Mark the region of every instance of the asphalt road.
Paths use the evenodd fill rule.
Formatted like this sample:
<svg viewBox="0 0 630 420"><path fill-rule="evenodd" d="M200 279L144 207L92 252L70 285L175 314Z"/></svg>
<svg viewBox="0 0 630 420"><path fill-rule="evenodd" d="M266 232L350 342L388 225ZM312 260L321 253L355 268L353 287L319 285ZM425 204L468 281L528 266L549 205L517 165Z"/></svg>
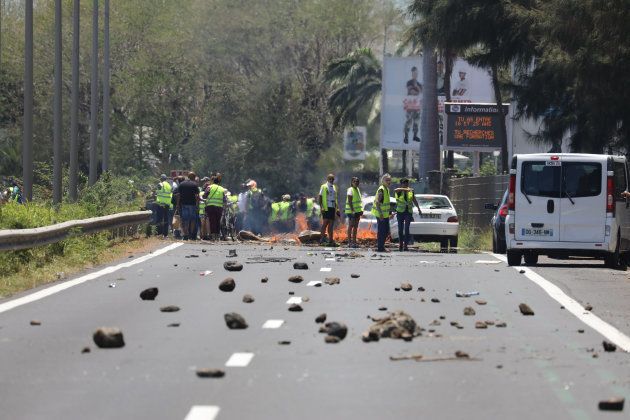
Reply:
<svg viewBox="0 0 630 420"><path fill-rule="evenodd" d="M243 244L234 246L199 244L184 244L164 254L81 283L41 299L9 309L19 299L27 299L32 292L0 302L0 418L13 419L332 419L406 419L410 418L471 419L550 419L627 418L628 407L621 413L599 411L598 401L616 396L630 398L630 357L624 351L603 352L602 334L586 324L596 315L620 331L622 345L630 332L628 298L630 291L627 273L583 262L541 260L542 266L522 273L488 254L393 253L377 258L368 250L358 250L358 257L333 259L325 249ZM380 317L394 310L406 310L425 331L411 342L389 339L364 344L360 336L372 323L368 316ZM593 304L593 313L581 310L577 316L551 297L535 280L537 273L561 289L579 302ZM97 349L92 340L92 333L102 325L122 328L126 345L119 349ZM327 344L314 318L324 312L329 320L347 324L348 336L338 344ZM248 321L249 329L229 331L222 317L226 312L238 312ZM230 274L222 267L230 248L236 249L244 270ZM196 368L217 368L225 370L224 378L198 378ZM237 280L234 292L220 292L217 284L227 276ZM138 294L147 287L159 287L156 301L142 301ZM301 312L288 312L289 298L308 298ZM506 328L475 329L475 321L506 322ZM327 277L339 277L340 285L307 286L310 281L322 281ZM391 361L390 356L422 355L422 360ZM522 316L518 304L527 302L536 315ZM478 291L480 296L457 298L456 291ZM283 320L280 328L262 328L267 320ZM450 360L458 349L469 354L471 359ZM162 313L160 306L179 305L180 312ZM413 291L395 291L404 280L413 284ZM293 270L295 261L308 262L309 270ZM306 281L299 284L287 282L291 275L302 275ZM252 304L241 301L245 292L256 298ZM462 315L468 305L477 312L473 317ZM247 366L225 366L230 358ZM141 255L118 263L134 264ZM487 305L476 304L475 299L487 300ZM456 320L463 329L449 325ZM265 262L285 258L287 262Z"/></svg>

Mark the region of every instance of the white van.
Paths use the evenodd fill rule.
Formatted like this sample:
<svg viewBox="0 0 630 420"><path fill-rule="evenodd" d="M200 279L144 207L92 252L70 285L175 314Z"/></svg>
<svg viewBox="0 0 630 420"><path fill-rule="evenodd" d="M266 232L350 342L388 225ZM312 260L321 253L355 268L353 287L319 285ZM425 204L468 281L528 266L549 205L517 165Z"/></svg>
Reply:
<svg viewBox="0 0 630 420"><path fill-rule="evenodd" d="M508 203L508 215L505 222L508 265L520 265L523 256L527 265L536 265L539 255L547 255L551 257L583 256L604 258L607 266L614 268L620 266L621 256L630 250L630 202L623 193L628 189L628 170L625 156L562 153L558 154L525 154L513 156L510 173Z"/></svg>

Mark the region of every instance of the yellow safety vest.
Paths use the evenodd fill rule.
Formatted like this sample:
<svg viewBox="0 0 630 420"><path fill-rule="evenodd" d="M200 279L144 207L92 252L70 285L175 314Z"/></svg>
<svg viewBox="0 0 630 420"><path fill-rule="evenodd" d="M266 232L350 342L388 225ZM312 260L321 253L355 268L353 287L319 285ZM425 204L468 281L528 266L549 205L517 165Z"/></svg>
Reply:
<svg viewBox="0 0 630 420"><path fill-rule="evenodd" d="M271 213L270 213L268 221L271 222L272 222L276 221L279 211L279 207L280 203L272 203L271 206Z"/></svg>
<svg viewBox="0 0 630 420"><path fill-rule="evenodd" d="M363 210L360 190L358 187L352 187L352 203L349 200L347 196L346 199L345 214L352 214L364 211Z"/></svg>
<svg viewBox="0 0 630 420"><path fill-rule="evenodd" d="M217 184L212 184L209 189L209 191L206 197L206 205L209 206L223 207L223 201L224 193L225 189L221 186Z"/></svg>
<svg viewBox="0 0 630 420"><path fill-rule="evenodd" d="M289 202L284 202L284 201L279 203L278 218L281 221L286 221L290 220L291 214L291 203Z"/></svg>
<svg viewBox="0 0 630 420"><path fill-rule="evenodd" d="M327 183L324 183L320 188L322 200L322 211L327 211L328 209L328 202L327 198L328 192L328 188ZM333 188L335 193L335 209L339 208L338 207L337 196L337 186L333 184Z"/></svg>
<svg viewBox="0 0 630 420"><path fill-rule="evenodd" d="M378 188L372 208L371 213L375 216L379 218L388 218L390 211L390 197L389 190L386 186L382 185ZM377 201L379 191L383 191L383 203L380 204L381 210L380 214L377 208Z"/></svg>
<svg viewBox="0 0 630 420"><path fill-rule="evenodd" d="M397 204L396 207L396 211L399 213L407 212L412 214L413 208L413 191L409 191L407 192L404 191L396 193L396 200Z"/></svg>
<svg viewBox="0 0 630 420"><path fill-rule="evenodd" d="M166 181L160 183L161 187L156 194L156 202L163 206L167 206L172 207L172 188L171 184Z"/></svg>

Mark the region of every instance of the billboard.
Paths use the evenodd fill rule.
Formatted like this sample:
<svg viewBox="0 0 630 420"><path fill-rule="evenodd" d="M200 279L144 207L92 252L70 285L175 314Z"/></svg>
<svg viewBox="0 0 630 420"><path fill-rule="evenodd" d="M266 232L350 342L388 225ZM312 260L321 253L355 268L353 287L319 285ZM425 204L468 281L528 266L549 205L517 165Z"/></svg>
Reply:
<svg viewBox="0 0 630 420"><path fill-rule="evenodd" d="M362 126L359 126L352 129L346 129L343 136L344 142L344 149L343 156L344 160L365 160L367 143L367 136L366 127Z"/></svg>
<svg viewBox="0 0 630 420"><path fill-rule="evenodd" d="M421 132L420 127L422 104L422 85L423 81L421 57L385 57L383 65L381 111L381 148L396 150L418 150Z"/></svg>
<svg viewBox="0 0 630 420"><path fill-rule="evenodd" d="M499 112L499 108L494 104L486 104L474 103L476 104L446 102L445 109L447 115L446 148L450 149L486 151L500 150L504 139L499 128L501 118L504 118L508 111L508 104L504 104L503 115Z"/></svg>

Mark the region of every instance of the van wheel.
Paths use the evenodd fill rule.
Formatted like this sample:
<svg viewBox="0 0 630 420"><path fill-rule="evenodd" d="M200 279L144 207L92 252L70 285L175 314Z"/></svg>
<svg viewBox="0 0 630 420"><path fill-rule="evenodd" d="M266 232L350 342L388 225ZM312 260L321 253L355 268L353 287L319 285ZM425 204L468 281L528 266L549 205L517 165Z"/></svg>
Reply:
<svg viewBox="0 0 630 420"><path fill-rule="evenodd" d="M453 236L449 238L450 253L457 253L458 240L458 236Z"/></svg>
<svg viewBox="0 0 630 420"><path fill-rule="evenodd" d="M536 265L538 261L538 255L533 253L527 253L525 254L524 255L524 260L526 265L531 266Z"/></svg>
<svg viewBox="0 0 630 420"><path fill-rule="evenodd" d="M522 254L518 252L507 251L507 257L508 265L511 266L517 266L521 265L521 262Z"/></svg>
<svg viewBox="0 0 630 420"><path fill-rule="evenodd" d="M617 269L621 266L620 247L620 239L618 234L618 236L616 248L614 252L607 255L606 254L605 261L605 266L612 269Z"/></svg>

